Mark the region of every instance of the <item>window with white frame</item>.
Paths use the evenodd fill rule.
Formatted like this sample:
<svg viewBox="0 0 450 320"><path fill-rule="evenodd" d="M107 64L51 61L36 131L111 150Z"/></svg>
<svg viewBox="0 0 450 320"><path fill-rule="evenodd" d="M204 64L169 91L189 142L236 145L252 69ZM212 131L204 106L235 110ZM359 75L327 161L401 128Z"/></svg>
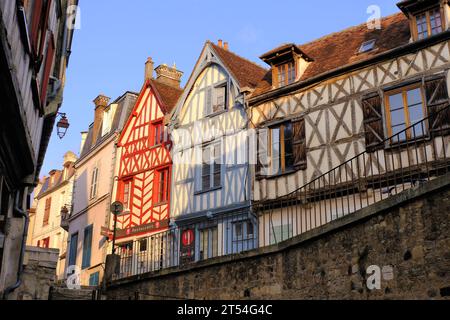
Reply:
<svg viewBox="0 0 450 320"><path fill-rule="evenodd" d="M216 189L221 187L222 179L222 151L220 142L216 142L204 146L202 150L202 164L198 168L196 177L197 183L197 188L196 188L198 192L203 192Z"/></svg>
<svg viewBox="0 0 450 320"><path fill-rule="evenodd" d="M93 168L91 176L90 193L90 198L91 200L96 198L97 196L98 190L98 186L99 170L98 166L97 166Z"/></svg>

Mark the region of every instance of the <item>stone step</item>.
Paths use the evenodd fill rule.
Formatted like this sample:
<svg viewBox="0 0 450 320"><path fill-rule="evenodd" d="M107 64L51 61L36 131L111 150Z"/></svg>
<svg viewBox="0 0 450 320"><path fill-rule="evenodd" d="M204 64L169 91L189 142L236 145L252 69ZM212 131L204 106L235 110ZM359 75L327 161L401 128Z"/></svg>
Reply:
<svg viewBox="0 0 450 320"><path fill-rule="evenodd" d="M53 287L51 291L50 299L58 301L59 300L75 300L79 301L84 300L93 300L93 293L95 290L95 288L82 288L79 290L72 290L65 287Z"/></svg>

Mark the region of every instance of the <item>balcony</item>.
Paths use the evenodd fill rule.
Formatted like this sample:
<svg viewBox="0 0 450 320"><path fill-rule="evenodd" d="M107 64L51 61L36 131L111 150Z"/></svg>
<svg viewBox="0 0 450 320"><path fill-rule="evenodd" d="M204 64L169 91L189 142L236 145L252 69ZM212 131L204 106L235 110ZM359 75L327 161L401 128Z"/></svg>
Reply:
<svg viewBox="0 0 450 320"><path fill-rule="evenodd" d="M61 218L60 227L66 231L68 232L69 230L69 221L71 214L71 206L69 205L65 205L61 210Z"/></svg>

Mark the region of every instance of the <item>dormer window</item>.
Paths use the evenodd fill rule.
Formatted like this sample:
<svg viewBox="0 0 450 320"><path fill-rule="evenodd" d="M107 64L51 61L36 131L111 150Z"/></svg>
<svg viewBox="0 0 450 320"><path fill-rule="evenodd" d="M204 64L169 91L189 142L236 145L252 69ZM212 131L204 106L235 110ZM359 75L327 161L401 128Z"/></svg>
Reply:
<svg viewBox="0 0 450 320"><path fill-rule="evenodd" d="M442 20L441 11L439 7L419 14L415 16L416 23L417 29L417 34L418 40L424 39L430 36L432 36L442 32L443 31L442 24L443 26Z"/></svg>
<svg viewBox="0 0 450 320"><path fill-rule="evenodd" d="M265 62L271 66L272 70L272 84L274 89L283 87L291 84L301 79L302 76L312 59L305 54L297 45L290 43L292 44L286 44L267 53L260 57Z"/></svg>
<svg viewBox="0 0 450 320"><path fill-rule="evenodd" d="M412 0L404 0L397 4L398 6L408 18L410 22L410 26L412 37L414 41L422 40L438 34L446 30L448 23L444 14L449 8L447 1L433 0L414 1Z"/></svg>
<svg viewBox="0 0 450 320"><path fill-rule="evenodd" d="M278 79L277 86L280 87L294 83L296 79L296 69L295 62L292 61L287 63L277 66L277 71Z"/></svg>

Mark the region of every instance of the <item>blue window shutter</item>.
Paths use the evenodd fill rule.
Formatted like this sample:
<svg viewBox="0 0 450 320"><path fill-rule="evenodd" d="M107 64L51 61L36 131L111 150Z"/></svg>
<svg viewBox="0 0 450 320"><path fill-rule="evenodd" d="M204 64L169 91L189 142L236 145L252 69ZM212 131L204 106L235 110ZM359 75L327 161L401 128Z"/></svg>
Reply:
<svg viewBox="0 0 450 320"><path fill-rule="evenodd" d="M78 233L76 233L71 236L70 244L69 261L69 266L73 266L76 265L77 254L78 240Z"/></svg>
<svg viewBox="0 0 450 320"><path fill-rule="evenodd" d="M82 269L90 268L91 260L92 238L93 225L92 227L92 225L85 228L84 235L83 250Z"/></svg>

